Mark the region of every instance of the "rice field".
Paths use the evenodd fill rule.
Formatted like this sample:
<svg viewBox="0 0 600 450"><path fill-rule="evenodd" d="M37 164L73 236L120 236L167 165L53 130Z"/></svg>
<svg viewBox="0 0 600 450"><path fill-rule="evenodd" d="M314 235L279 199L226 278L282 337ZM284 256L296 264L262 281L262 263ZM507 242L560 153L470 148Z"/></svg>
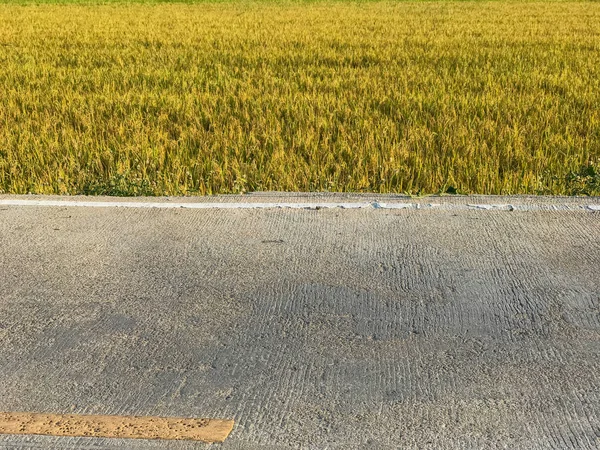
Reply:
<svg viewBox="0 0 600 450"><path fill-rule="evenodd" d="M562 194L600 195L600 2L439 1L381 2L319 1L237 1L175 3L6 1L0 4L0 193L145 195L197 195L271 190L409 193Z"/></svg>

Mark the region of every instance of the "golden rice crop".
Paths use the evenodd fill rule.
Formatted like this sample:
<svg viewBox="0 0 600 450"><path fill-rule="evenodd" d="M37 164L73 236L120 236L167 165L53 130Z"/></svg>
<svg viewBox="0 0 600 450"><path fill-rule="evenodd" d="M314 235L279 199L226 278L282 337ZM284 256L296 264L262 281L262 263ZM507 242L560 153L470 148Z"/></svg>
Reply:
<svg viewBox="0 0 600 450"><path fill-rule="evenodd" d="M0 5L0 192L16 193L201 194L263 190L408 192L429 193L450 191L497 194L532 193L600 193L600 3L552 2L263 2L232 3L150 4L145 3Z"/></svg>

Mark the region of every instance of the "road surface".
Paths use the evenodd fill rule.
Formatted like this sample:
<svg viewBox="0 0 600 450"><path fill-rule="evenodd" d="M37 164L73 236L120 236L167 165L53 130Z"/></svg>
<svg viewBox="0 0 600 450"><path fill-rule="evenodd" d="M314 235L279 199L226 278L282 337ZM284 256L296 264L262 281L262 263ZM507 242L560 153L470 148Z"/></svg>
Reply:
<svg viewBox="0 0 600 450"><path fill-rule="evenodd" d="M170 416L235 419L235 427L225 442L210 447L229 449L463 449L480 448L541 449L595 449L600 447L600 198L430 197L265 194L195 199L150 199L143 208L136 199L32 197L0 196L0 411L51 413ZM132 440L101 438L0 435L0 448L205 449L208 445L189 441Z"/></svg>

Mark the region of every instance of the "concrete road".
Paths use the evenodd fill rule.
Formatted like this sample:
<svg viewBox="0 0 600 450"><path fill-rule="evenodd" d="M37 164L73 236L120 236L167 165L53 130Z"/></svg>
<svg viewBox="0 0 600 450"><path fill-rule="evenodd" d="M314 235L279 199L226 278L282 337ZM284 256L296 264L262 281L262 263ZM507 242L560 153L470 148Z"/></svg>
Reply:
<svg viewBox="0 0 600 450"><path fill-rule="evenodd" d="M465 197L412 199L388 196L318 196L273 194L180 200L152 199L167 205L182 202L257 204L259 209L117 208L106 205L18 205L22 197L0 197L0 411L177 416L233 418L237 424L222 449L424 449L500 448L521 449L600 449L600 198ZM192 442L2 435L0 448L65 448L200 449L208 446ZM271 203L307 203L313 208L265 208ZM331 203L345 204L346 208L327 208Z"/></svg>

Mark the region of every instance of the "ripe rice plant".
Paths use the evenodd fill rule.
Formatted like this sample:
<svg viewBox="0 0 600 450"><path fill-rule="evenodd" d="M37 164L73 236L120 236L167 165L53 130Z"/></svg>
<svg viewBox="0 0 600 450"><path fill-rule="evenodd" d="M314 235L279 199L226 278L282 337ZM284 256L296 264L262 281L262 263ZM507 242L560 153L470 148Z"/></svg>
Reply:
<svg viewBox="0 0 600 450"><path fill-rule="evenodd" d="M423 194L445 192L500 194L600 194L600 52L600 2L348 2L295 2L275 0L248 2L135 3L130 2L25 4L13 1L0 4L0 193L151 195L215 194L264 190L295 191L361 191Z"/></svg>

